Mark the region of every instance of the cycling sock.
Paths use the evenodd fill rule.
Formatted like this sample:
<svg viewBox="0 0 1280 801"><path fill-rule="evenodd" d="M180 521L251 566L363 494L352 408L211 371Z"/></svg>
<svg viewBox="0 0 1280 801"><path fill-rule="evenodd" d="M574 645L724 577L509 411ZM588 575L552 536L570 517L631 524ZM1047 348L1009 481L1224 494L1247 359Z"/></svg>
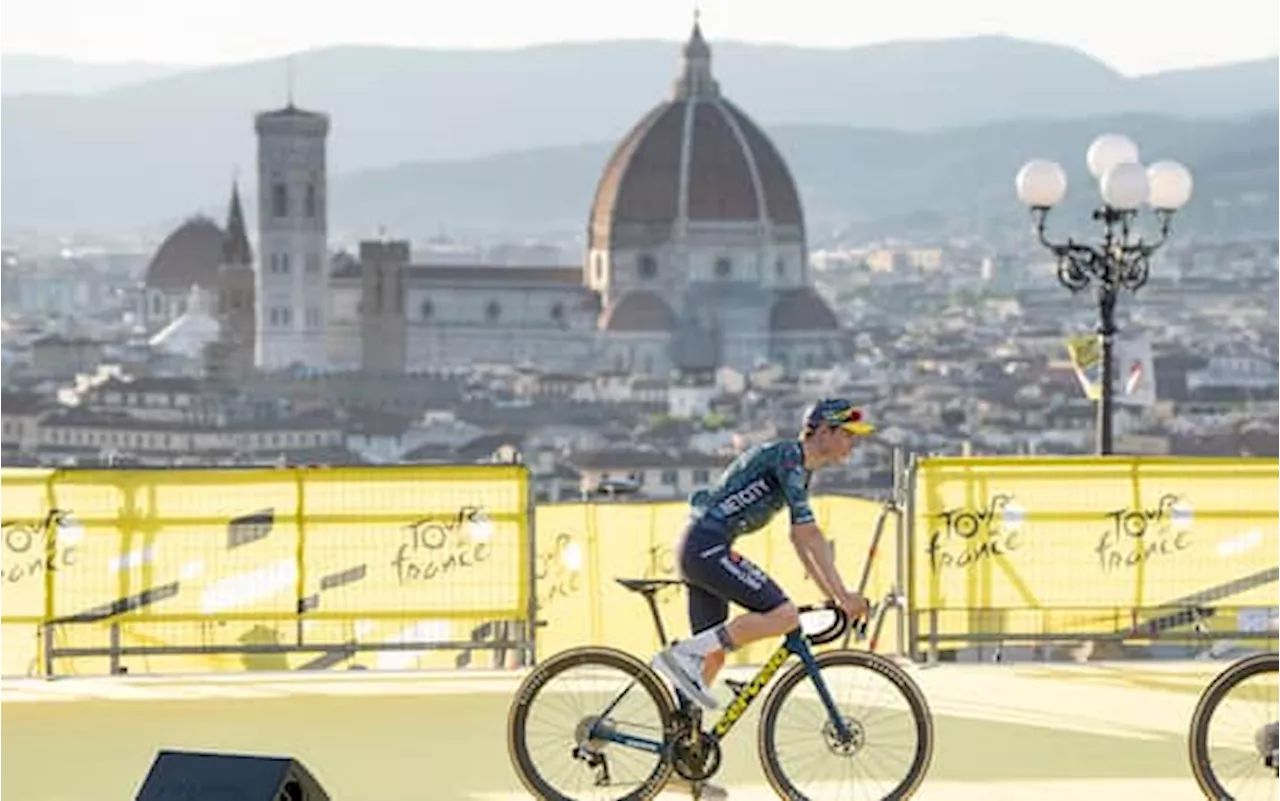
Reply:
<svg viewBox="0 0 1280 801"><path fill-rule="evenodd" d="M721 624L715 628L716 634L722 648L726 653L734 651L735 647L730 637L727 632L725 625Z"/></svg>
<svg viewBox="0 0 1280 801"><path fill-rule="evenodd" d="M702 657L713 650L723 649L727 651L732 650L732 644L722 623L702 631L683 641L682 649Z"/></svg>

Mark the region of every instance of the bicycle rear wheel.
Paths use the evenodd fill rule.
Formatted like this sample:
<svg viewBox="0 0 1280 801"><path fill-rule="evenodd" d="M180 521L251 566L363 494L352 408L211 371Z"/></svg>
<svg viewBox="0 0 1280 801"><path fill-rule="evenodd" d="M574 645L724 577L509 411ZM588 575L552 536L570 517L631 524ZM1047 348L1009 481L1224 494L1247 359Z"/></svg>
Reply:
<svg viewBox="0 0 1280 801"><path fill-rule="evenodd" d="M1236 661L1220 672L1202 693L1191 719L1188 747L1193 774L1203 793L1214 801L1249 801L1255 798L1276 799L1275 729L1276 725L1277 675L1280 658L1275 652L1245 657ZM1234 734L1211 738L1211 728L1225 700L1245 682L1253 682L1241 696L1242 706L1232 705L1230 718L1232 723L1243 724Z"/></svg>
<svg viewBox="0 0 1280 801"><path fill-rule="evenodd" d="M529 792L543 801L578 801L585 798L647 801L661 791L673 772L668 745L674 729L675 704L667 688L648 666L624 652L609 648L585 647L565 651L536 666L517 689L508 718L508 748L515 772ZM662 744L659 754L598 735L602 733Z"/></svg>
<svg viewBox="0 0 1280 801"><path fill-rule="evenodd" d="M767 780L781 797L799 801L806 799L841 798L899 801L910 798L921 784L931 762L934 739L933 723L927 701L918 686L900 667L883 657L865 651L837 650L815 655L820 674L853 740L840 742L830 715L803 663L793 666L781 678L764 703L759 732L759 753ZM897 767L884 760L895 749L901 758ZM822 778L804 776L815 767ZM877 687L874 693L865 692L868 685Z"/></svg>

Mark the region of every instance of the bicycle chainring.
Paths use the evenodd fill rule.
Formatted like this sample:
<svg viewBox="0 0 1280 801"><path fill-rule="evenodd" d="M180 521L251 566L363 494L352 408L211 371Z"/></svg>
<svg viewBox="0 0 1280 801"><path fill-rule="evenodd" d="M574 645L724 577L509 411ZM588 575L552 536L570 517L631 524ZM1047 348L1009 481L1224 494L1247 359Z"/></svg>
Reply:
<svg viewBox="0 0 1280 801"><path fill-rule="evenodd" d="M688 731L682 731L673 744L672 759L675 772L683 778L692 782L699 782L710 778L720 769L722 753L719 743L715 738L700 734L695 745L694 739Z"/></svg>

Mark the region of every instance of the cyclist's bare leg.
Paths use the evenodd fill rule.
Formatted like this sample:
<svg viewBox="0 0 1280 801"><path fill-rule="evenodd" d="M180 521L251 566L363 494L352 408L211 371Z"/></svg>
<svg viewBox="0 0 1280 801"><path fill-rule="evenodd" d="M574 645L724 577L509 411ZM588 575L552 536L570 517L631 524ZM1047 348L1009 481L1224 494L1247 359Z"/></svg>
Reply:
<svg viewBox="0 0 1280 801"><path fill-rule="evenodd" d="M760 640L780 637L799 627L799 613L794 603L786 602L765 613L749 612L742 614L725 624L726 633L736 649Z"/></svg>
<svg viewBox="0 0 1280 801"><path fill-rule="evenodd" d="M751 612L745 613L724 624L724 632L735 650L760 640L780 637L799 627L798 610L793 603L787 602L766 613ZM704 658L703 677L706 686L711 686L725 662L726 654L714 629L694 637L690 644L697 651L701 651ZM704 644L710 648L705 651L698 647Z"/></svg>

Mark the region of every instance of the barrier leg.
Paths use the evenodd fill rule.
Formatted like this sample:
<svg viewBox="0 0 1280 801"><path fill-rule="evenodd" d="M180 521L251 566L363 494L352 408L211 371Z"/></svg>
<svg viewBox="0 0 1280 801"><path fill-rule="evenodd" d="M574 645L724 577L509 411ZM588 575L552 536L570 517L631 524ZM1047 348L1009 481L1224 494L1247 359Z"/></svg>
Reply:
<svg viewBox="0 0 1280 801"><path fill-rule="evenodd" d="M536 632L538 625L537 546L536 513L535 495L528 483L529 479L526 476L527 510L527 520L528 532L527 543L528 599L525 625L518 627L521 631L524 646L520 661L528 668L536 664Z"/></svg>
<svg viewBox="0 0 1280 801"><path fill-rule="evenodd" d="M113 623L110 628L109 633L109 673L112 675L118 675L123 672L121 668L120 651L121 646L120 627L119 623Z"/></svg>
<svg viewBox="0 0 1280 801"><path fill-rule="evenodd" d="M44 676L49 679L54 678L54 653L53 646L54 624L47 623L42 626L42 645Z"/></svg>
<svg viewBox="0 0 1280 801"><path fill-rule="evenodd" d="M929 646L928 663L935 666L939 661L938 622L938 609L929 609Z"/></svg>

